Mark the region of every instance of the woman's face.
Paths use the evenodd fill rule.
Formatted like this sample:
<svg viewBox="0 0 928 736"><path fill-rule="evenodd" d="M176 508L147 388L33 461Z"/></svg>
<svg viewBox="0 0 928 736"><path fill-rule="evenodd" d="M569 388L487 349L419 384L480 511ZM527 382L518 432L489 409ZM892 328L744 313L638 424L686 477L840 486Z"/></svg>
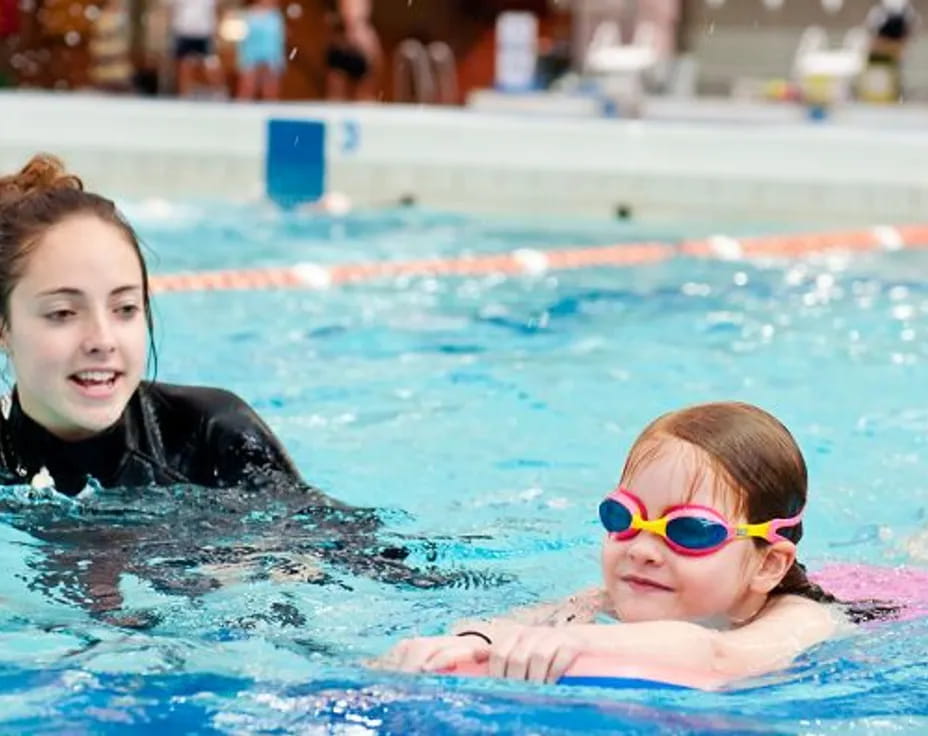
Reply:
<svg viewBox="0 0 928 736"><path fill-rule="evenodd" d="M65 441L83 439L107 429L118 420L141 379L147 356L147 333L141 263L135 250L120 229L91 215L77 215L54 226L43 235L26 261L25 271L10 293L7 322L0 336L14 368L19 401L26 415Z"/></svg>

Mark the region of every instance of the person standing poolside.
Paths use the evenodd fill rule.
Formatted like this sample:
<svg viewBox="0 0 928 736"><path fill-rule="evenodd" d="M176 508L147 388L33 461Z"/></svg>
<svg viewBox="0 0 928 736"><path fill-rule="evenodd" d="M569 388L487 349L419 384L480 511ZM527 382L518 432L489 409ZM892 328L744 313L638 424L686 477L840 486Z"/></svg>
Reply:
<svg viewBox="0 0 928 736"><path fill-rule="evenodd" d="M521 623L511 618L467 623L457 627L458 635L417 638L401 642L381 660L380 665L412 672L439 671L459 663L487 662L489 674L513 679L556 682L580 655L606 655L655 666L710 672L731 680L769 672L785 666L806 649L832 635L843 617L827 604L837 600L810 581L796 557L807 493L807 470L801 452L787 429L770 414L748 404L723 402L694 406L659 417L642 432L630 451L619 484L600 504L599 513L605 532L601 558L602 588L582 593L562 605L538 607L522 613ZM610 623L593 623L603 617Z"/></svg>
<svg viewBox="0 0 928 736"><path fill-rule="evenodd" d="M872 102L898 102L904 95L902 68L905 50L920 23L920 19L909 0L880 0L869 12L865 24L870 36L870 44L867 63L858 80L858 94L862 100Z"/></svg>
<svg viewBox="0 0 928 736"><path fill-rule="evenodd" d="M174 61L177 66L176 75L177 94L181 97L190 96L194 90L200 68L207 82L213 90L225 90L225 86L221 66L214 49L214 39L217 29L218 13L215 0L164 0L169 6L174 44Z"/></svg>
<svg viewBox="0 0 928 736"><path fill-rule="evenodd" d="M239 78L237 96L239 100L251 100L256 98L266 100L275 100L280 98L280 84L285 65L285 20L276 0L258 0L243 14L247 30L245 38L239 43L238 54Z"/></svg>
<svg viewBox="0 0 928 736"><path fill-rule="evenodd" d="M381 65L382 51L378 36L370 21L371 9L370 0L330 0L332 11L330 15L334 36L326 54L326 95L329 100L346 100L369 101L378 99L377 79Z"/></svg>
<svg viewBox="0 0 928 736"><path fill-rule="evenodd" d="M147 270L136 233L110 200L84 190L80 178L69 174L53 156L36 156L17 174L0 178L0 345L15 376L15 384L0 413L0 483L52 485L61 493L76 496L92 478L105 487L189 484L211 487L305 485L289 455L265 423L235 394L215 388L172 385L142 379L149 358L155 359ZM310 502L328 506L338 503L309 486Z"/></svg>

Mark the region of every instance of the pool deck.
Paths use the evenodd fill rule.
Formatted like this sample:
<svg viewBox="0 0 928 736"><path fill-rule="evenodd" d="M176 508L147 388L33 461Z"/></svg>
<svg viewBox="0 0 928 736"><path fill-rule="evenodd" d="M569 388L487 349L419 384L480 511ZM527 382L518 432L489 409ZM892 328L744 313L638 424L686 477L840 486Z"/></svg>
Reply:
<svg viewBox="0 0 928 736"><path fill-rule="evenodd" d="M458 211L613 216L620 210L635 217L712 218L864 225L923 222L928 203L928 108L847 106L816 122L797 105L736 103L725 100L649 100L643 119L582 118L507 112L494 113L455 108L285 103L264 105L7 91L0 93L0 169L13 171L38 149L57 153L92 187L121 197L260 199L266 192L269 120L321 121L325 124L324 173L326 190L340 192L358 206L389 206L405 200L431 207Z"/></svg>

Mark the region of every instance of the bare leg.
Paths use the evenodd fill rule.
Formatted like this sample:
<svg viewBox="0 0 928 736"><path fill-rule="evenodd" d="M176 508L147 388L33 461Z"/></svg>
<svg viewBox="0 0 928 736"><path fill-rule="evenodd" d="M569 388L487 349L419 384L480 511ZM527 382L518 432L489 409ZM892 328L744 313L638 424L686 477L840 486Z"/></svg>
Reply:
<svg viewBox="0 0 928 736"><path fill-rule="evenodd" d="M379 101L381 90L378 83L378 76L373 68L365 76L354 85L354 90L353 99L360 101Z"/></svg>
<svg viewBox="0 0 928 736"><path fill-rule="evenodd" d="M195 58L188 55L178 60L177 89L178 96L182 97L186 97L190 95L194 87L197 61Z"/></svg>
<svg viewBox="0 0 928 736"><path fill-rule="evenodd" d="M263 65L260 70L260 91L259 89L260 98L264 100L278 100L280 96L280 74L273 68Z"/></svg>
<svg viewBox="0 0 928 736"><path fill-rule="evenodd" d="M237 99L242 100L254 100L257 88L257 78L258 70L254 67L240 72L238 83L237 95Z"/></svg>
<svg viewBox="0 0 928 736"><path fill-rule="evenodd" d="M204 68L207 81L211 88L215 90L227 93L226 82L220 60L216 55L210 55L204 59Z"/></svg>
<svg viewBox="0 0 928 736"><path fill-rule="evenodd" d="M328 100L343 101L349 99L349 85L346 75L338 71L330 69L327 73L326 78L326 96Z"/></svg>

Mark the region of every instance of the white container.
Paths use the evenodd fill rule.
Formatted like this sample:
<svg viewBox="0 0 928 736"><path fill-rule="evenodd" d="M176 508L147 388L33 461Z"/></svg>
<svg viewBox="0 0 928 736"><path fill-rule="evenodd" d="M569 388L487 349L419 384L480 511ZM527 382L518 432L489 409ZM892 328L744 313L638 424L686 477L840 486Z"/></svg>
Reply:
<svg viewBox="0 0 928 736"><path fill-rule="evenodd" d="M495 82L497 89L507 92L525 92L533 89L535 85L535 72L538 55L538 21L535 15L529 12L510 11L501 13L498 17L496 27L496 55Z"/></svg>

